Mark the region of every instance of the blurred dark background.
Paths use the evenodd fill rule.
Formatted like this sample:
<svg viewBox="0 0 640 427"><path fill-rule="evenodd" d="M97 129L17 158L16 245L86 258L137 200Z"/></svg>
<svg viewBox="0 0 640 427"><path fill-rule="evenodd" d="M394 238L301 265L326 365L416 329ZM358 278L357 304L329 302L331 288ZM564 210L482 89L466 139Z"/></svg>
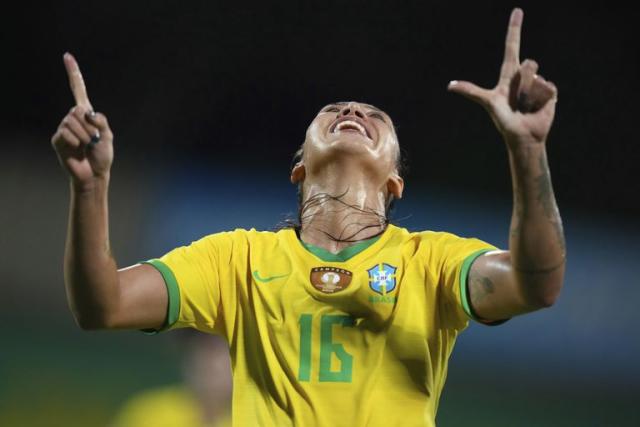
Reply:
<svg viewBox="0 0 640 427"><path fill-rule="evenodd" d="M291 156L301 143L307 126L321 106L336 100L359 100L379 106L393 117L409 167L404 200L398 204L399 225L414 229L442 229L507 246L511 187L505 148L489 117L480 107L445 90L450 79L464 79L490 88L497 80L509 14L515 5L525 9L521 57L538 60L541 74L559 87L559 104L548 147L554 187L567 233L569 260L566 288L555 308L513 320L498 328L473 326L461 336L453 357L438 417L439 425L518 426L607 426L640 424L637 399L640 394L640 334L636 326L640 286L634 263L640 258L638 117L639 71L638 14L627 7L609 4L526 2L329 1L272 3L72 1L17 3L0 18L1 47L0 174L0 284L0 425L106 425L130 393L178 380L180 352L168 334L150 337L134 332L83 332L76 328L66 304L62 279L62 261L69 187L48 140L72 104L61 54L70 50L80 63L93 105L108 116L116 138L111 190L111 240L120 266L157 256L206 234L236 227L270 229L295 208L295 189L287 183Z"/></svg>

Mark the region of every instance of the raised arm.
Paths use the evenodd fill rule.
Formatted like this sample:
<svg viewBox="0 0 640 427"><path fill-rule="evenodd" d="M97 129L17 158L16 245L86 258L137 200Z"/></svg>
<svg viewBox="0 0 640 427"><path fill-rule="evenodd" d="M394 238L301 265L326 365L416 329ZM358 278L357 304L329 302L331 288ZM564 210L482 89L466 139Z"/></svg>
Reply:
<svg viewBox="0 0 640 427"><path fill-rule="evenodd" d="M454 81L449 84L449 90L461 94L483 106L487 110L504 139L508 150L513 190L513 208L508 251L492 252L478 258L471 267L469 274L469 291L472 308L481 319L498 320L550 306L556 301L563 283L566 251L562 224L552 188L546 152L546 141L554 117L557 98L557 89L554 85L537 74L539 64L528 59L521 63L519 59L521 29L523 17L522 9L514 9L511 15L507 34L504 58L498 83L493 89L485 89L464 81Z"/></svg>
<svg viewBox="0 0 640 427"><path fill-rule="evenodd" d="M71 54L66 53L63 57L70 85L76 104L63 119L51 140L61 165L68 172L70 179L70 209L64 261L64 276L68 302L78 324L84 329L111 328L159 328L165 320L167 305L167 293L161 274L149 265L138 265L119 271L110 250L108 216L108 190L113 154L113 135L104 115L93 111L78 64Z"/></svg>

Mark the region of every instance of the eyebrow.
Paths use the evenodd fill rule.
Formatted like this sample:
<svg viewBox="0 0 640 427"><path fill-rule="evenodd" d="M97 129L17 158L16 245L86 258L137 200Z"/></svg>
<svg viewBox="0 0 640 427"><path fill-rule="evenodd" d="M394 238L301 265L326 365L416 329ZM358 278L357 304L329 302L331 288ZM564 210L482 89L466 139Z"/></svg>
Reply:
<svg viewBox="0 0 640 427"><path fill-rule="evenodd" d="M372 105L368 104L361 104L372 110L376 112L386 114L386 113L378 108ZM327 105L325 108L331 106L343 106L348 104L350 102L346 102L342 101L340 102L335 102Z"/></svg>

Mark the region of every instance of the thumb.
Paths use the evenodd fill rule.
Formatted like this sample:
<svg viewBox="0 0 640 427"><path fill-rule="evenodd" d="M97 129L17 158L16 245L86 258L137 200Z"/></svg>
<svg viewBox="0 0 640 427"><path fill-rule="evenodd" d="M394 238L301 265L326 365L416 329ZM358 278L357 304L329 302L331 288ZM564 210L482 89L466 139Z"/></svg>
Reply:
<svg viewBox="0 0 640 427"><path fill-rule="evenodd" d="M483 106L483 107L487 107L490 101L490 91L486 89L480 87L470 82L466 81L460 81L454 80L449 83L447 89L450 91L461 95Z"/></svg>
<svg viewBox="0 0 640 427"><path fill-rule="evenodd" d="M549 99L545 105L542 110L542 114L548 118L548 119L553 120L555 113L557 101L557 96L552 97L554 98Z"/></svg>

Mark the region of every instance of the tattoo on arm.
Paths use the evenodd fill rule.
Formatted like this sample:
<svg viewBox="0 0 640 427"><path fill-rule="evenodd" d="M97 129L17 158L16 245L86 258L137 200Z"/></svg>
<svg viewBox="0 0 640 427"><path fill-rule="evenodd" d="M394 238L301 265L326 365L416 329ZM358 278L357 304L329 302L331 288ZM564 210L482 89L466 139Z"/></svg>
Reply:
<svg viewBox="0 0 640 427"><path fill-rule="evenodd" d="M545 154L541 152L539 159L539 165L542 172L535 180L537 189L537 200L542 206L545 216L553 225L557 239L563 253L566 251L566 246L562 224L556 204L552 186L550 174Z"/></svg>
<svg viewBox="0 0 640 427"><path fill-rule="evenodd" d="M471 300L471 305L475 307L479 303L485 298L489 295L494 293L495 289L495 285L490 278L479 274L471 270L469 274L469 282L472 290L474 291L470 292Z"/></svg>
<svg viewBox="0 0 640 427"><path fill-rule="evenodd" d="M560 219L559 218L555 221L553 221L553 223L556 235L563 254L567 253L566 252L566 243L564 235L563 227Z"/></svg>
<svg viewBox="0 0 640 427"><path fill-rule="evenodd" d="M544 153L542 153L539 158L539 165L542 172L535 180L537 189L537 200L542 205L546 218L553 219L557 214L557 210L555 209L554 198L549 170Z"/></svg>
<svg viewBox="0 0 640 427"><path fill-rule="evenodd" d="M538 159L540 174L533 178L534 188L533 188L535 200L542 209L543 215L552 225L557 242L562 252L566 253L566 246L562 223L555 200L549 168L547 163L546 154L543 152L539 154ZM510 238L518 238L521 233L522 224L525 216L531 207L529 206L530 200L521 187L525 184L514 178L514 215L510 232ZM530 172L526 161L516 163L520 177ZM527 159L533 154L528 149L523 158Z"/></svg>
<svg viewBox="0 0 640 427"><path fill-rule="evenodd" d="M514 215L510 232L510 236L513 238L517 238L521 232L521 226L524 214L527 209L527 200L522 189L522 184L517 177L513 177ZM530 173L530 168L526 161L522 162L516 161L514 166L519 171L518 175L524 176ZM530 147L526 147L523 157L525 159L530 158L532 149Z"/></svg>
<svg viewBox="0 0 640 427"><path fill-rule="evenodd" d="M522 218L524 211L524 199L518 186L517 182L514 182L514 212L515 214L513 218L510 230L510 238L516 238L520 235L521 229L520 231Z"/></svg>

